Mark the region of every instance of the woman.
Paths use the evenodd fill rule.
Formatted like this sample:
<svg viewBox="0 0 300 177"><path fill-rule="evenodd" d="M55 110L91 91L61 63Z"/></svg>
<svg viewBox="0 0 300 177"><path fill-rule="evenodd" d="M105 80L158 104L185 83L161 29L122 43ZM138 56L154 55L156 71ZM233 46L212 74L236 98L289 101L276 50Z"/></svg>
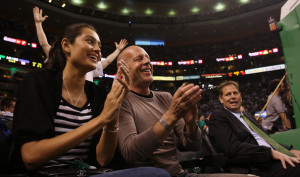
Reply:
<svg viewBox="0 0 300 177"><path fill-rule="evenodd" d="M24 165L27 170L33 170L39 168L51 168L64 167L68 168L74 164L73 162L79 160L89 164L104 166L108 164L112 159L117 144L118 128L118 116L121 103L123 99L129 90L129 73L126 64L122 61L118 63L118 70L110 92L107 97L104 88L95 85L91 82L85 80L85 74L95 69L98 61L101 58L100 41L99 37L92 26L85 24L77 24L67 27L59 38L52 46L50 50L48 68L34 71L28 74L19 88L18 97L15 109L14 126L13 124L14 143ZM147 168L141 172L145 172L153 170ZM131 174L126 171L126 175Z"/></svg>
<svg viewBox="0 0 300 177"><path fill-rule="evenodd" d="M48 17L47 15L43 16L43 10L36 6L36 7L33 8L33 13L36 29L38 40L41 46L47 57L45 64L48 60L49 56L49 52L51 47L48 42L46 35L43 29L42 24ZM119 43L115 42L115 47L116 47L115 51L108 56L107 56L105 60L103 60L99 61L96 67L96 69L86 74L86 79L92 82L93 81L93 77L98 77L103 75L103 71L107 66L113 62L118 55L124 48L128 43L126 39L121 39Z"/></svg>

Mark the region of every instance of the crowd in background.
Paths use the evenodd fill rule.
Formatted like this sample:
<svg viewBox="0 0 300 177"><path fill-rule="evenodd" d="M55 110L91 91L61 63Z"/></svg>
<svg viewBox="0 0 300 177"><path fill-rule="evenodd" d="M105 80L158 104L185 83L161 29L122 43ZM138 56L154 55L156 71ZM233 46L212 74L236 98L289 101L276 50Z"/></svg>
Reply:
<svg viewBox="0 0 300 177"><path fill-rule="evenodd" d="M279 34L278 32L267 32L227 41L201 44L195 44L179 46L143 46L150 56L151 60L156 61L173 61L173 66L154 66L154 75L163 76L192 75L198 75L210 73L225 73L236 70L241 70L250 67L254 68L272 64L278 64L284 62L275 58L283 56ZM270 76L274 74L257 74L263 76L239 76L243 79L237 77L220 79L215 80L211 79L192 80L188 81L199 85L203 85L203 97L200 104L200 110L204 115L208 115L214 109L220 107L218 96L216 89L216 85L225 79L231 79L239 81L243 92L243 105L246 110L252 114L261 110L267 100L267 97L270 92L267 88L267 83L272 79L282 77L283 72L277 72L274 76ZM7 36L20 39L24 39L30 42L38 43L36 34L31 31L35 31L34 27L21 23L17 23L12 19L0 19L3 21L0 25L0 32L1 38ZM0 40L1 50L0 54L29 59L43 63L46 57L42 50L39 46L35 49L28 47L18 45ZM24 71L15 73L11 76L11 72L0 68L0 82L6 83L10 83L18 85L24 76ZM170 83L154 82L151 87L154 90L158 90L167 91L173 94L183 82ZM267 49L271 49L277 47L280 51L275 54L258 57L255 59L249 57L247 53ZM235 54L243 54L243 61L238 60L229 62L216 62L215 58L225 57ZM184 66L179 66L176 61L187 60L192 60L203 59L203 64ZM113 52L115 47L113 44L102 43L102 56L104 57ZM112 79L108 78L98 79L109 91ZM112 74L116 72L116 66L115 62L104 71L108 74ZM57 34L53 33L49 33L47 37L50 44L54 42ZM0 92L1 99L6 95ZM129 41L129 45L133 45L133 41ZM212 84L211 88L207 87ZM246 78L247 82L243 82ZM13 92L11 96L15 96ZM257 77L260 77L257 82Z"/></svg>
<svg viewBox="0 0 300 177"><path fill-rule="evenodd" d="M177 65L177 61L186 60L194 60L203 59L203 64L196 67L194 66L191 67L187 66L183 74L203 73L220 72L226 72L233 69L232 65L239 65L238 68L246 67L247 66L256 67L263 66L270 58L274 58L283 55L280 38L278 32L264 32L262 33L254 34L247 37L238 38L227 41L199 43L197 44L185 44L174 46L171 45L166 42L166 46L143 46L148 53L153 61L173 61L173 67L164 66L164 68L160 68L155 72L162 72L157 75L161 75L165 74L163 70L174 69L180 68L182 67ZM36 34L31 31L35 31L34 26L30 26L25 24L15 22L13 19L1 19L2 23L0 25L0 37L2 38L6 36L18 39L23 39L29 42L34 42L38 44ZM41 48L33 49L29 47L20 46L0 40L1 49L2 49L0 54L5 55L12 55L15 57L20 57L40 62L44 61L46 57ZM270 56L255 57L265 61L259 61L248 56L248 52L254 52L266 49L271 49L273 48L278 48L279 52ZM105 42L106 37L102 36L104 43L101 44L102 56L105 57L114 51L115 47L112 43ZM242 54L244 60L248 59L248 61L240 62L241 61L223 62L216 62L216 58L223 58L236 54ZM49 44L52 44L55 40L58 34L56 33L48 32L45 28ZM104 72L111 74L115 73L116 64L114 63ZM134 45L134 41L129 41L129 45Z"/></svg>

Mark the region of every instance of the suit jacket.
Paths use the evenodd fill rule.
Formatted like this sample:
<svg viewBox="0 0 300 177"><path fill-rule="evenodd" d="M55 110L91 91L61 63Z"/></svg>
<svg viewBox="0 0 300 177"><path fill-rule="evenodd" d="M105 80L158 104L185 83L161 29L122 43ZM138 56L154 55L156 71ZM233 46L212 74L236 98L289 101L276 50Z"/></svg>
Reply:
<svg viewBox="0 0 300 177"><path fill-rule="evenodd" d="M223 152L227 157L234 158L250 155L257 152L262 152L267 151L271 154L271 148L263 146L259 146L257 142L249 130L229 111L223 108L214 111L211 115L209 125L209 136L219 152ZM251 115L243 112L243 114L257 126L264 131L263 129Z"/></svg>

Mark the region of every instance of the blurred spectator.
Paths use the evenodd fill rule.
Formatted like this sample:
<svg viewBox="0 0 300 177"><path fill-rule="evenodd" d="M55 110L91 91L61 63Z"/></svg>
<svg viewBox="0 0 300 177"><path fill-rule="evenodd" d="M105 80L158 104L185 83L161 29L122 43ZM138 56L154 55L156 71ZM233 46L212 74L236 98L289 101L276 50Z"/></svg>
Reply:
<svg viewBox="0 0 300 177"><path fill-rule="evenodd" d="M3 169L5 169L8 163L10 153L9 155L9 153L11 142L11 135L13 115L15 104L15 99L7 97L6 97L2 99L0 106L1 110L0 115L0 171Z"/></svg>
<svg viewBox="0 0 300 177"><path fill-rule="evenodd" d="M285 91L282 96L282 99L286 107L286 113L289 120L290 120L292 130L293 129L297 128L296 127L294 114L292 102L292 95L291 91L290 86L286 84L286 88Z"/></svg>
<svg viewBox="0 0 300 177"><path fill-rule="evenodd" d="M271 91L275 92L272 98L267 107L267 115L265 119L263 120L262 124L264 128L269 132L267 133L274 133L278 131L282 131L290 129L291 127L290 123L285 112L286 110L284 103L283 103L281 95L285 92L285 87L284 83L280 83L279 79L275 79L270 82L269 86ZM280 85L277 90L275 90L279 83ZM270 98L272 94L273 93L268 97Z"/></svg>
<svg viewBox="0 0 300 177"><path fill-rule="evenodd" d="M6 97L2 99L0 109L1 107L1 118L4 119L11 119L13 118L13 114L15 106L15 102L16 102L14 98Z"/></svg>

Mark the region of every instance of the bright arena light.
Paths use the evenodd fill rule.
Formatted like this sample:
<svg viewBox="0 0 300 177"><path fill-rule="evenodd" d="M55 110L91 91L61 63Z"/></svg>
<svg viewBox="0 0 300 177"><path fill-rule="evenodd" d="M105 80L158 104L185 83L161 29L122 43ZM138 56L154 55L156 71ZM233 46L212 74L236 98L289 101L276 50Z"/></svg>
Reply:
<svg viewBox="0 0 300 177"><path fill-rule="evenodd" d="M126 8L125 8L120 11L124 14L128 14L130 11Z"/></svg>
<svg viewBox="0 0 300 177"><path fill-rule="evenodd" d="M171 10L167 13L171 16L172 16L176 14L177 13L173 10Z"/></svg>
<svg viewBox="0 0 300 177"><path fill-rule="evenodd" d="M63 9L66 5L66 3L63 3L62 5Z"/></svg>
<svg viewBox="0 0 300 177"><path fill-rule="evenodd" d="M81 0L72 0L72 3L76 5L80 5L84 2Z"/></svg>
<svg viewBox="0 0 300 177"><path fill-rule="evenodd" d="M148 7L145 11L146 16L147 15L149 15L153 14L153 10L152 10L149 8Z"/></svg>
<svg viewBox="0 0 300 177"><path fill-rule="evenodd" d="M242 4L245 4L250 2L250 0L240 0L238 1Z"/></svg>
<svg viewBox="0 0 300 177"><path fill-rule="evenodd" d="M106 4L102 1L96 6L100 9L107 9L108 8L107 4Z"/></svg>
<svg viewBox="0 0 300 177"><path fill-rule="evenodd" d="M225 5L223 3L219 3L214 7L216 11L221 11L225 9Z"/></svg>
<svg viewBox="0 0 300 177"><path fill-rule="evenodd" d="M192 13L198 13L200 10L201 9L197 7L193 7L191 10Z"/></svg>

